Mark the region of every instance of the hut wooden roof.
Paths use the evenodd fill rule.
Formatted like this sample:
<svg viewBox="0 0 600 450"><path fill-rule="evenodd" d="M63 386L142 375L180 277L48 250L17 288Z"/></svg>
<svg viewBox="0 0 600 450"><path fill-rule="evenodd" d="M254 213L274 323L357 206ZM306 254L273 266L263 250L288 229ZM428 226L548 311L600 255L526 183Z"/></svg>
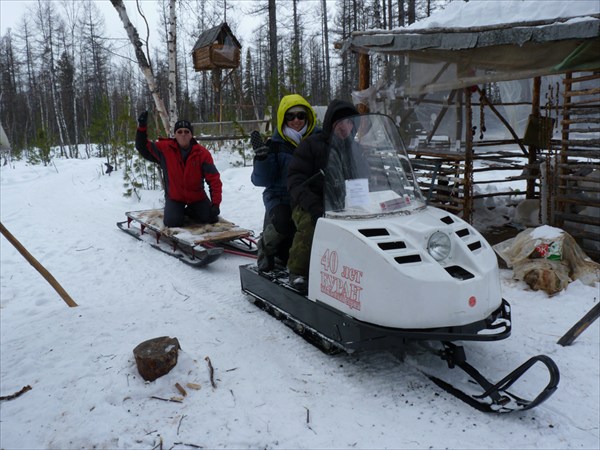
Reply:
<svg viewBox="0 0 600 450"><path fill-rule="evenodd" d="M192 52L200 48L208 46L212 44L216 41L222 40L222 33L224 33L228 36L232 38L234 44L239 48L241 48L241 45L237 39L233 34L228 24L224 22L219 25L209 29L202 33L199 37L193 48Z"/></svg>

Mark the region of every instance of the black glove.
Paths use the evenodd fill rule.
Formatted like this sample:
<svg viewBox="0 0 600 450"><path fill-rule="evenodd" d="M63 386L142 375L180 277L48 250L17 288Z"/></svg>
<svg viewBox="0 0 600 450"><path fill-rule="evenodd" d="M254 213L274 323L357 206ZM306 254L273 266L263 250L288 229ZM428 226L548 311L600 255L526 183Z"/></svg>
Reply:
<svg viewBox="0 0 600 450"><path fill-rule="evenodd" d="M138 118L138 125L143 128L147 126L148 118L148 111L145 111L141 113Z"/></svg>
<svg viewBox="0 0 600 450"><path fill-rule="evenodd" d="M270 150L269 148L263 140L258 131L254 130L250 136L250 141L253 149L255 153L255 159L260 161L265 160Z"/></svg>
<svg viewBox="0 0 600 450"><path fill-rule="evenodd" d="M264 145L260 147L255 149L255 159L260 161L266 159L269 152L270 152L270 148L268 146Z"/></svg>
<svg viewBox="0 0 600 450"><path fill-rule="evenodd" d="M210 217L213 218L218 218L220 211L219 206L213 204L211 207L210 212Z"/></svg>
<svg viewBox="0 0 600 450"><path fill-rule="evenodd" d="M250 137L250 141L253 149L256 150L261 147L262 147L266 146L262 139L259 132L255 130L251 133Z"/></svg>

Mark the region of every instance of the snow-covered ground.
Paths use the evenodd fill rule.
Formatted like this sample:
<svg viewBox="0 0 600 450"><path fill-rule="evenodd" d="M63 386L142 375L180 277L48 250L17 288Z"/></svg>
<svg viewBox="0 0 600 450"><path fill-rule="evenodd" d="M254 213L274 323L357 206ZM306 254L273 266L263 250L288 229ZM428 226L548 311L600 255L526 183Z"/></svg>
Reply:
<svg viewBox="0 0 600 450"><path fill-rule="evenodd" d="M10 395L28 384L32 389L15 399L0 402L0 448L13 449L365 448L547 448L591 449L599 447L600 400L599 389L600 333L597 321L568 348L555 343L582 316L598 302L599 290L576 281L554 298L531 290L508 270L501 270L503 295L512 304L513 334L508 340L490 343L466 343L468 360L494 381L533 355L546 354L556 360L562 378L555 396L531 411L500 415L483 414L436 387L420 370L442 370L445 363L414 345L403 356L388 352L327 356L298 336L293 331L249 302L240 289L238 266L252 261L228 254L204 269L191 268L122 233L115 225L126 211L160 207L161 192L143 192L141 201L123 197L122 173L102 174L103 160L56 160L48 167L17 162L1 168L1 222L44 265L79 306L70 309L54 290L3 236L1 240L0 396ZM233 167L233 156L223 150L215 155L224 183L223 217L259 233L263 214L261 191L250 184L250 167ZM138 374L132 351L141 341L160 336L177 337L182 347L176 367L167 375L147 384ZM189 389L181 402L157 400L181 396L174 384L199 383L200 390ZM214 367L216 387L211 387L207 356ZM457 369L447 374L454 378L465 378Z"/></svg>

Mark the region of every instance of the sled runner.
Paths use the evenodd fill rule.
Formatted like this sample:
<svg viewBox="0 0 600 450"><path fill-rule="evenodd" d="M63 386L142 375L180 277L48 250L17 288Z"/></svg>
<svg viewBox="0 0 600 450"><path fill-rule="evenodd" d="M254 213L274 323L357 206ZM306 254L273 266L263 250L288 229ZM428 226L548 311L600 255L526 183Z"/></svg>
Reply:
<svg viewBox="0 0 600 450"><path fill-rule="evenodd" d="M187 264L196 267L201 267L209 264L216 260L224 253L235 254L254 258L257 250L252 231L240 227L220 217L218 222L214 224L201 224L187 223L182 227L166 227L163 222L163 209L158 209L126 212L127 220L116 224L123 231L139 240L147 242L154 248L174 257Z"/></svg>
<svg viewBox="0 0 600 450"><path fill-rule="evenodd" d="M316 223L311 250L307 293L299 292L289 285L287 271L260 272L254 263L240 267L241 288L253 302L326 351L352 352L401 348L409 342L441 345L443 349L434 351L450 368L459 367L474 381L459 389L442 380L440 375L423 370L432 381L456 397L484 412L506 412L529 409L540 404L552 395L559 383L559 371L553 360L545 355L534 356L496 383L490 382L466 361L464 350L456 341L496 341L510 337L512 324L510 305L502 297L498 264L494 250L476 229L455 215L427 205L422 195L397 129L392 119L379 113L352 117L355 133L353 141L336 154L333 138L328 163L323 172L325 214ZM548 374L547 384L518 395L513 392L517 381L528 381L525 375L534 366ZM469 385L481 388L469 395ZM360 178L353 169L360 167Z"/></svg>

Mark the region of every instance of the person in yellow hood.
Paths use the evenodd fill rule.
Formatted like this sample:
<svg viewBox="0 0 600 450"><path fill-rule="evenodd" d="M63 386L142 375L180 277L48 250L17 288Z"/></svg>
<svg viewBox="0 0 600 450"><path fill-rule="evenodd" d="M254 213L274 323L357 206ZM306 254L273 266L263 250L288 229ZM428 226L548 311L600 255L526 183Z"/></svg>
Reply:
<svg viewBox="0 0 600 450"><path fill-rule="evenodd" d="M251 179L253 185L264 187L263 200L266 209L264 229L258 244L258 255L257 266L260 271L272 271L275 267L275 258L279 259L280 264L285 268L295 231L295 226L291 216L290 197L287 187L287 174L288 166L294 151L299 144L316 130L316 115L310 104L301 95L291 94L283 97L280 102L277 113L277 129L267 143L255 149Z"/></svg>

